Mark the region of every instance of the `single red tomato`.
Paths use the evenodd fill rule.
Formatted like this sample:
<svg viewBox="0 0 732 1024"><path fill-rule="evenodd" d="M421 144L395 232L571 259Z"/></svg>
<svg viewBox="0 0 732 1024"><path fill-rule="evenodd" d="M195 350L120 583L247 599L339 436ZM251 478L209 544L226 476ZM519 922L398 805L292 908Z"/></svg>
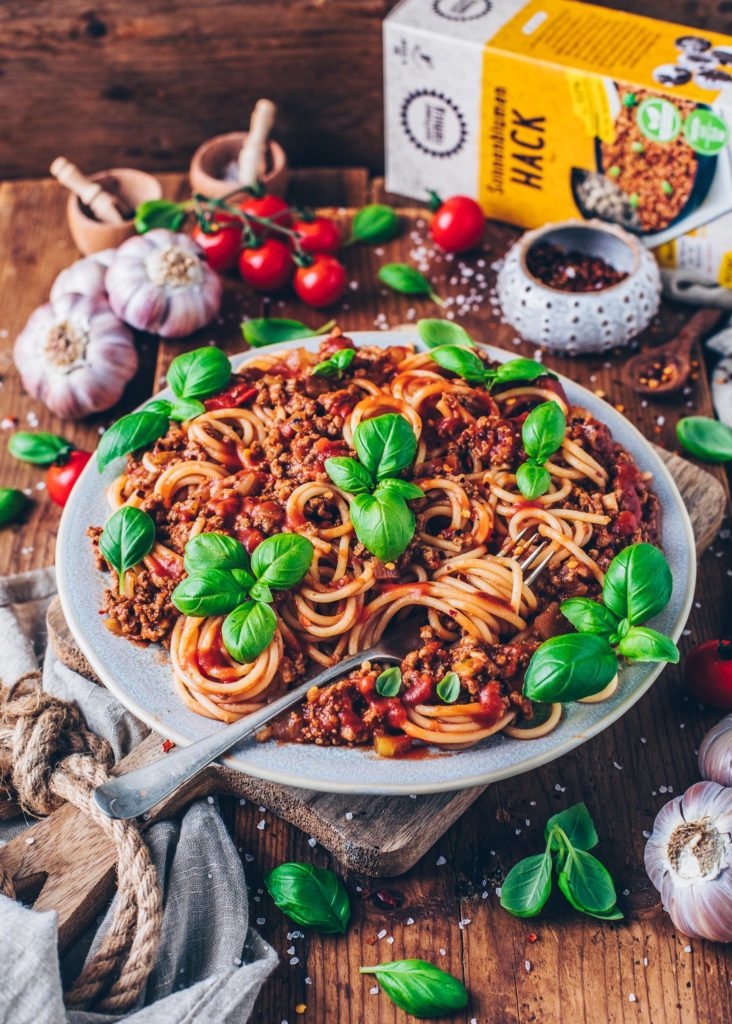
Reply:
<svg viewBox="0 0 732 1024"><path fill-rule="evenodd" d="M239 271L243 280L259 291L268 292L277 291L286 285L291 278L294 266L290 249L284 242L274 238L268 238L256 247L247 247L242 250L239 257Z"/></svg>
<svg viewBox="0 0 732 1024"><path fill-rule="evenodd" d="M242 238L241 227L223 225L216 223L207 226L205 231L198 222L192 231L192 237L204 251L207 261L213 270L220 272L231 269L236 266Z"/></svg>
<svg viewBox="0 0 732 1024"><path fill-rule="evenodd" d="M732 639L715 640L700 643L691 650L686 659L684 670L685 682L692 696L701 703L720 709L732 709Z"/></svg>
<svg viewBox="0 0 732 1024"><path fill-rule="evenodd" d="M347 275L344 267L334 256L326 254L316 254L309 265L298 267L295 273L294 282L295 291L302 301L315 308L323 308L334 304L344 294L347 284Z"/></svg>
<svg viewBox="0 0 732 1024"><path fill-rule="evenodd" d="M340 230L334 221L325 217L317 216L310 220L296 219L293 223L293 228L299 235L299 244L301 249L311 254L323 253L334 255L340 248L342 241Z"/></svg>
<svg viewBox="0 0 732 1024"><path fill-rule="evenodd" d="M89 452L74 448L62 462L52 464L48 469L46 475L46 485L49 496L53 502L62 507L65 505L71 491L79 476L91 457Z"/></svg>
<svg viewBox="0 0 732 1024"><path fill-rule="evenodd" d="M475 248L482 241L485 225L485 216L479 204L474 200L465 196L455 196L441 203L434 214L430 227L431 235L438 246L446 252L456 253Z"/></svg>
<svg viewBox="0 0 732 1024"><path fill-rule="evenodd" d="M272 219L279 227L291 228L292 220L287 202L281 197L269 194L258 197L249 196L239 204L240 208L244 213L261 218ZM250 225L255 235L263 237L270 233L279 238L285 237L280 233L268 231L267 227L251 220Z"/></svg>

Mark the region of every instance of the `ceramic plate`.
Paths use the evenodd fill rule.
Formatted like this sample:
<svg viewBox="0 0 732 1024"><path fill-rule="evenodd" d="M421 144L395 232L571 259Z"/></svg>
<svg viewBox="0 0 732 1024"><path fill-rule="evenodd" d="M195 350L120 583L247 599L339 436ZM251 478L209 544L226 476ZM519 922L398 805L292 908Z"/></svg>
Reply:
<svg viewBox="0 0 732 1024"><path fill-rule="evenodd" d="M323 747L272 742L241 744L225 762L240 771L287 785L330 792L412 794L454 790L488 784L532 769L565 754L612 724L646 692L663 669L661 665L625 667L617 694L601 704L567 704L561 724L549 735L528 742L498 736L466 751L438 753L420 760L379 758L369 749ZM183 745L223 726L190 712L175 694L167 654L162 647L138 647L108 632L99 613L106 577L94 568L86 527L103 524L109 513L104 491L119 471L119 462L100 474L92 458L72 493L61 520L57 549L57 571L59 592L67 621L81 649L99 677L126 707L161 735ZM695 545L690 520L671 475L640 432L608 404L569 379L561 379L571 402L584 407L609 426L616 440L632 453L640 468L651 473L663 511L663 547L672 570L674 586L671 602L653 625L677 640L690 612L696 573ZM387 332L356 332L351 335L357 344L387 345L397 340ZM281 351L318 344L314 339L277 346ZM502 362L512 357L511 353L488 347L489 356ZM236 367L258 354L248 352L231 360ZM417 340L399 331L398 342Z"/></svg>

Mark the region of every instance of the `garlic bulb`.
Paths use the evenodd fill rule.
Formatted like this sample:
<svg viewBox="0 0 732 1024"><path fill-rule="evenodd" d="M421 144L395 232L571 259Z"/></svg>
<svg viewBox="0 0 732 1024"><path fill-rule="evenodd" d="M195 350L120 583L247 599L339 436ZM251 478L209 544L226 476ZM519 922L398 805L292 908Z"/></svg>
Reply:
<svg viewBox="0 0 732 1024"><path fill-rule="evenodd" d="M119 248L106 277L106 285L111 307L119 317L136 329L156 333L164 337L183 337L206 325L218 311L221 299L221 280L209 266L202 250L190 237L164 229L154 229L142 235L128 239Z"/></svg>
<svg viewBox="0 0 732 1024"><path fill-rule="evenodd" d="M714 782L700 782L689 788L682 797L677 797L665 805L655 819L653 832L645 848L645 866L650 879L661 894L662 902L676 927L687 935L722 942L732 941L732 788L725 788Z"/></svg>
<svg viewBox="0 0 732 1024"><path fill-rule="evenodd" d="M699 770L702 778L716 782L723 786L732 786L732 715L727 715L705 735L699 750L698 759Z"/></svg>
<svg viewBox="0 0 732 1024"><path fill-rule="evenodd" d="M49 299L53 301L64 294L75 293L92 297L100 295L105 296L106 292L105 279L106 273L116 253L115 249L109 248L78 260L60 272L52 285Z"/></svg>
<svg viewBox="0 0 732 1024"><path fill-rule="evenodd" d="M32 396L41 400L55 413L64 418L78 418L110 408L119 400L126 384L137 371L138 359L131 331L113 314L106 299L101 296L91 297L75 294L63 294L53 301L36 309L15 341L14 358L25 388Z"/></svg>

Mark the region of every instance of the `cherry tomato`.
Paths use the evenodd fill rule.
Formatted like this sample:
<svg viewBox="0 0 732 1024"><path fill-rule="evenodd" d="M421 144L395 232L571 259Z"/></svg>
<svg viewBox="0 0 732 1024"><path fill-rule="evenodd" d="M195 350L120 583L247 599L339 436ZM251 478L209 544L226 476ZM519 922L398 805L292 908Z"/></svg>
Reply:
<svg viewBox="0 0 732 1024"><path fill-rule="evenodd" d="M691 649L686 659L684 670L685 682L692 696L701 703L720 709L732 709L732 639L727 639L705 641Z"/></svg>
<svg viewBox="0 0 732 1024"><path fill-rule="evenodd" d="M197 223L192 233L192 237L204 251L208 262L212 269L218 272L228 270L236 266L242 238L241 228L233 225L229 226L215 223L208 226L208 230L204 231L201 225Z"/></svg>
<svg viewBox="0 0 732 1024"><path fill-rule="evenodd" d="M297 219L293 222L293 229L300 235L299 244L302 250L312 254L322 253L334 255L340 247L342 242L340 230L335 222L328 218L317 216L311 220Z"/></svg>
<svg viewBox="0 0 732 1024"><path fill-rule="evenodd" d="M91 457L91 453L78 449L73 449L62 463L50 465L46 474L46 485L49 496L53 502L62 507L65 505L71 491L82 471Z"/></svg>
<svg viewBox="0 0 732 1024"><path fill-rule="evenodd" d="M249 197L242 201L239 205L243 212L257 217L273 219L279 226L289 228L292 223L292 218L289 212L287 202L279 196L267 194L260 197ZM255 222L251 222L252 231L259 237L264 237L270 234L275 235L279 238L286 237L276 232L269 232L266 227Z"/></svg>
<svg viewBox="0 0 732 1024"><path fill-rule="evenodd" d="M330 306L339 300L346 289L347 279L345 268L334 256L326 254L317 254L310 265L297 268L294 279L294 288L300 299L312 307L319 308Z"/></svg>
<svg viewBox="0 0 732 1024"><path fill-rule="evenodd" d="M432 236L437 245L446 252L457 253L477 247L483 236L486 217L477 202L467 196L455 196L441 203L434 215L430 227Z"/></svg>
<svg viewBox="0 0 732 1024"><path fill-rule="evenodd" d="M257 247L244 248L239 255L239 271L243 280L259 291L270 292L277 291L286 285L291 278L294 266L290 249L284 242L274 238L267 238Z"/></svg>

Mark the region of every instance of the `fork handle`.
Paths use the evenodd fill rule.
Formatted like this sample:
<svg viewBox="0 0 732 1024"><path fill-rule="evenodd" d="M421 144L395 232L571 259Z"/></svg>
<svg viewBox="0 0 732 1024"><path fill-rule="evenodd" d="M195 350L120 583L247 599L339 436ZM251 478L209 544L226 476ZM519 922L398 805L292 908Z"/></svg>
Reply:
<svg viewBox="0 0 732 1024"><path fill-rule="evenodd" d="M370 657L399 664L402 658L380 649L360 652L335 664L261 709L188 745L179 747L152 763L129 773L109 780L95 789L94 799L100 809L109 817L115 819L129 819L144 814L187 782L236 744L255 735L260 728L283 711L302 700L311 688L322 686L358 667Z"/></svg>

